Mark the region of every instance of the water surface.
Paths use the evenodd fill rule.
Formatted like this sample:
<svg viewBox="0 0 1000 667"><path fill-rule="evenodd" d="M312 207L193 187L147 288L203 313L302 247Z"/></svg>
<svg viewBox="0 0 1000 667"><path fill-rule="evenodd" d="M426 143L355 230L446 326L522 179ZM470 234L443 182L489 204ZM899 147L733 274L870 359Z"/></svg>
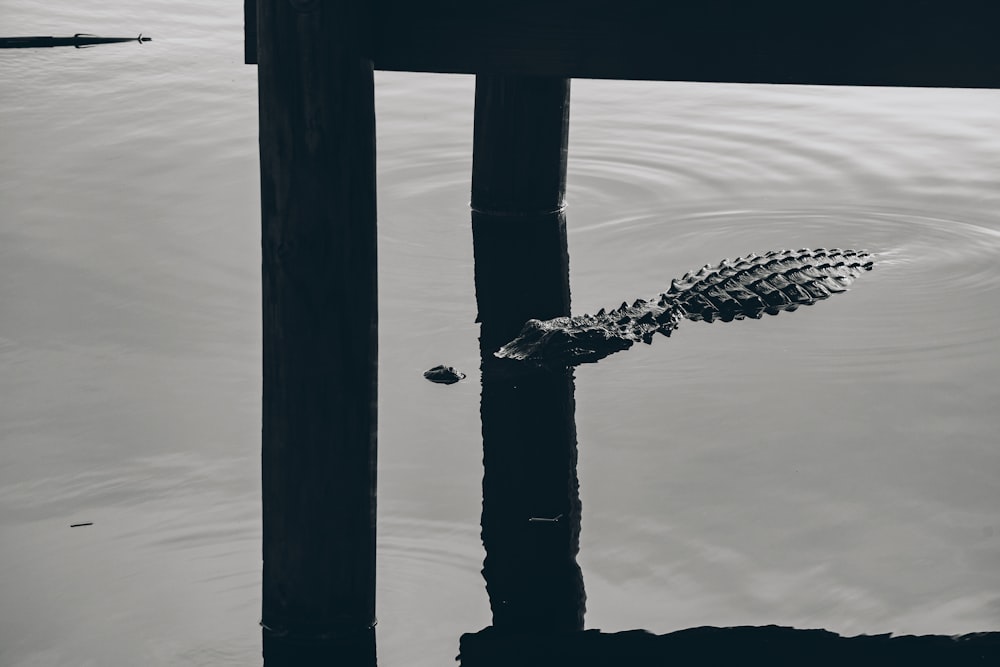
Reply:
<svg viewBox="0 0 1000 667"><path fill-rule="evenodd" d="M587 628L666 631L703 624L784 624L843 632L953 633L995 629L1000 622L999 405L1000 279L1000 92L574 81L571 117L568 226L574 312L591 311L662 291L673 277L725 257L783 247L858 247L879 254L879 264L846 295L776 318L726 324L683 323L673 336L576 370L576 391L583 526L580 559L587 590ZM14 665L253 664L259 658L260 518L260 267L255 68L243 65L240 5L122 1L98 11L75 3L11 0L0 11L6 34L150 33L153 43L94 48L0 51L0 610L0 663ZM438 665L453 661L460 635L490 625L479 533L482 472L477 335L469 200L474 80L470 77L377 74L380 284L379 659L383 665ZM457 366L470 377L451 387L429 384L420 373L438 362Z"/></svg>

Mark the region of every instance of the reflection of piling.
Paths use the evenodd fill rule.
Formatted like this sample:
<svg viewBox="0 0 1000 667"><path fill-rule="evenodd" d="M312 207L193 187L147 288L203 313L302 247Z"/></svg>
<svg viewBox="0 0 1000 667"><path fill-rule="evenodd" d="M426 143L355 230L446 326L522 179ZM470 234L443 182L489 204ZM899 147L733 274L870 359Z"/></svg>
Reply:
<svg viewBox="0 0 1000 667"><path fill-rule="evenodd" d="M376 264L373 77L372 61L357 54L350 37L364 24L339 4L259 0L258 69L259 76L263 302L263 627L270 656L280 656L277 644L310 645L357 636L366 642L374 621L374 565L376 414Z"/></svg>
<svg viewBox="0 0 1000 667"><path fill-rule="evenodd" d="M263 647L264 662L267 667L310 667L314 666L363 667L377 667L375 629L371 628L362 632L340 637L324 637L318 640L314 638L300 641L289 637L275 637L265 632Z"/></svg>
<svg viewBox="0 0 1000 667"><path fill-rule="evenodd" d="M573 378L570 369L551 372L540 369L512 372L503 366L514 362L485 359L483 364L482 415L484 452L482 538L486 553L483 570L493 614L493 626L499 631L540 632L582 630L585 598L581 571L575 560L579 549L581 509L576 471L577 455L574 422Z"/></svg>
<svg viewBox="0 0 1000 667"><path fill-rule="evenodd" d="M493 609L493 626L500 631L580 630L583 625L584 599L582 576L575 559L579 548L580 508L577 471L572 371L536 369L493 357L493 351L516 334L525 320L569 314L569 285L564 204L568 119L569 83L567 79L477 77L472 200L476 287L481 331L484 464L482 534L486 555L483 572Z"/></svg>

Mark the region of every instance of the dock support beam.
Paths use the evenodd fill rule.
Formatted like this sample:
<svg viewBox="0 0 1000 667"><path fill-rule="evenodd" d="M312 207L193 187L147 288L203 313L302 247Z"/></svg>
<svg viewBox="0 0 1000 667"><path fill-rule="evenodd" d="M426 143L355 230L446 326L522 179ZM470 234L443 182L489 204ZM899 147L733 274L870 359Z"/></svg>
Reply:
<svg viewBox="0 0 1000 667"><path fill-rule="evenodd" d="M263 491L263 617L265 656L288 656L287 646L319 647L356 637L367 642L374 626L377 332L375 141L372 61L363 55L367 3L257 0L262 241L263 373L262 487Z"/></svg>
<svg viewBox="0 0 1000 667"><path fill-rule="evenodd" d="M500 346L514 338L527 318L546 319L568 314L570 303L565 221L565 207L570 81L562 78L478 75L476 87L471 208L476 260L476 286L484 344Z"/></svg>
<svg viewBox="0 0 1000 667"><path fill-rule="evenodd" d="M484 454L482 537L486 554L483 571L493 613L493 627L502 633L567 632L583 629L585 596L581 571L575 560L579 547L581 508L578 489L573 375L570 369L540 369L493 357L493 351L516 336L526 319L559 317L570 313L568 258L564 202L566 177L570 80L564 78L477 76L473 170L472 214L477 302L481 324L482 384L481 412Z"/></svg>

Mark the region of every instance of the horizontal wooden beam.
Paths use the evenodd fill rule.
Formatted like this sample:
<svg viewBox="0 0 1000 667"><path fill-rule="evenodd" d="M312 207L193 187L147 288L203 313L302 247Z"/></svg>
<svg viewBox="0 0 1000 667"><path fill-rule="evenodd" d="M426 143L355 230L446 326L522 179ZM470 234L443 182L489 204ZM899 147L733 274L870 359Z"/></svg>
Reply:
<svg viewBox="0 0 1000 667"><path fill-rule="evenodd" d="M1000 0L852 0L808 2L804 0L458 0L380 0L374 4L374 35L370 48L376 69L384 70L588 78L728 82L1000 88Z"/></svg>

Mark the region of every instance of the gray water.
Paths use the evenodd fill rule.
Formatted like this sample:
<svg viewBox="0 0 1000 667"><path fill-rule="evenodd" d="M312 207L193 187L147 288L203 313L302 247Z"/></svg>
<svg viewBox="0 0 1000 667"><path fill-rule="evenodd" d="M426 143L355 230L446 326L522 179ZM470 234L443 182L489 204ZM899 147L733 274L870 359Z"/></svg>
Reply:
<svg viewBox="0 0 1000 667"><path fill-rule="evenodd" d="M845 295L779 318L713 325L685 322L673 336L576 370L576 390L583 528L580 558L587 591L587 628L665 631L705 624L783 624L842 632L960 633L1000 626L1000 388L1000 212L1000 92L573 81L568 223L574 313L662 292L674 276L726 257L784 247L857 247L878 253L880 262ZM5 0L0 9L3 35L150 34L151 43L0 53L0 665L245 665L260 661L260 267L255 68L242 64L241 4L121 0L96 11L87 3ZM381 665L451 665L460 635L490 625L479 535L482 472L477 335L469 199L474 79L470 77L378 73L376 83L379 152L380 362L378 652ZM420 373L439 362L455 365L470 376L450 388L429 384Z"/></svg>

